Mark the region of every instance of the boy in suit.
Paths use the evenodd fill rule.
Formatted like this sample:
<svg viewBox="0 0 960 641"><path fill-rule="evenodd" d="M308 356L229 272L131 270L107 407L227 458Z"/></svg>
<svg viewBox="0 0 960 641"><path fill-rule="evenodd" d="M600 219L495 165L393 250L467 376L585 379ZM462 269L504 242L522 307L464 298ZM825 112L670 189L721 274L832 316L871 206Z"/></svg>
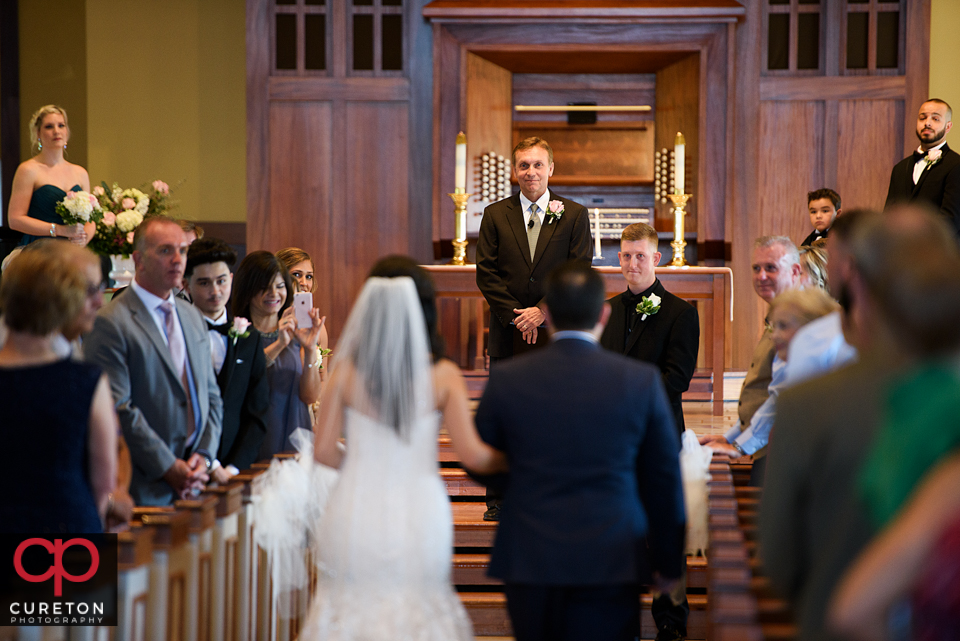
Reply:
<svg viewBox="0 0 960 641"><path fill-rule="evenodd" d="M808 208L811 224L815 228L799 245L804 246L810 246L817 240L828 237L829 232L835 220L842 213L840 195L836 191L826 188L822 188L808 193Z"/></svg>
<svg viewBox="0 0 960 641"><path fill-rule="evenodd" d="M223 422L219 448L210 473L212 480L224 484L241 469L249 467L255 460L266 431L264 416L269 408L269 387L265 376L266 362L259 332L247 324L246 328L236 328L237 322L244 320L230 318L227 311L232 285L232 274L229 268L236 263L236 253L222 239L202 238L193 242L189 247L183 287L207 323L213 364L224 405Z"/></svg>

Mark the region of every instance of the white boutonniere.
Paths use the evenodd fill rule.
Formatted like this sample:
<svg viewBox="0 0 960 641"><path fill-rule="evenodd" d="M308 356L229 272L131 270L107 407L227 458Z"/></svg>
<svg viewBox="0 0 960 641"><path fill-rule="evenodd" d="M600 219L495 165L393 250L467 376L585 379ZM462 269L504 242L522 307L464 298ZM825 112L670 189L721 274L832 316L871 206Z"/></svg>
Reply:
<svg viewBox="0 0 960 641"><path fill-rule="evenodd" d="M556 220L560 219L564 211L564 205L562 201L558 200L553 200L549 202L545 215L547 219L547 224L551 224Z"/></svg>
<svg viewBox="0 0 960 641"><path fill-rule="evenodd" d="M239 338L247 338L250 334L249 329L251 325L250 321L242 317L235 317L232 326L228 331L228 335L232 340L232 341L235 346Z"/></svg>
<svg viewBox="0 0 960 641"><path fill-rule="evenodd" d="M636 311L641 314L641 321L645 321L647 317L656 314L660 309L661 298L654 293L649 296L642 297L641 302L636 307Z"/></svg>
<svg viewBox="0 0 960 641"><path fill-rule="evenodd" d="M926 169L928 169L942 159L942 149L935 149L929 151L925 157Z"/></svg>

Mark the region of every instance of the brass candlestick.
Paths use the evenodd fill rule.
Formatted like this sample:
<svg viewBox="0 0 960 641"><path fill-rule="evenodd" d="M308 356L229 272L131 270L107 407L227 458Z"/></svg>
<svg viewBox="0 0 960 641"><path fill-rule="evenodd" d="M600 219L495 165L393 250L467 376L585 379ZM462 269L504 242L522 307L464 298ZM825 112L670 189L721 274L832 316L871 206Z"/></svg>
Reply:
<svg viewBox="0 0 960 641"><path fill-rule="evenodd" d="M454 265L466 265L466 250L467 246L466 231L466 217L467 201L471 195L460 189L455 189L455 193L447 194L453 199L455 206L455 238L452 242L454 249L454 254L452 259L449 264Z"/></svg>
<svg viewBox="0 0 960 641"><path fill-rule="evenodd" d="M684 233L685 229L684 220L685 211L684 208L686 204L692 196L692 194L668 194L667 196L672 202L674 207L673 211L675 219L674 226L674 240L670 243L673 250L673 256L670 266L683 266L687 265L684 255L685 246Z"/></svg>

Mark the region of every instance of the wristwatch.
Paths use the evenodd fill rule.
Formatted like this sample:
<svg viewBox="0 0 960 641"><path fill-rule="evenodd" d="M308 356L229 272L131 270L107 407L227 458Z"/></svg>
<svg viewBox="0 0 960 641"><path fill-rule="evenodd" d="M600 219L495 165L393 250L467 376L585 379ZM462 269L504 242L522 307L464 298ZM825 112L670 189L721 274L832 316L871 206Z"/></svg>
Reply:
<svg viewBox="0 0 960 641"><path fill-rule="evenodd" d="M747 456L746 452L743 449L739 444L734 441L734 442L731 443L736 450L738 451L741 456Z"/></svg>
<svg viewBox="0 0 960 641"><path fill-rule="evenodd" d="M51 222L51 226L49 232L51 237L56 237L56 224Z"/></svg>

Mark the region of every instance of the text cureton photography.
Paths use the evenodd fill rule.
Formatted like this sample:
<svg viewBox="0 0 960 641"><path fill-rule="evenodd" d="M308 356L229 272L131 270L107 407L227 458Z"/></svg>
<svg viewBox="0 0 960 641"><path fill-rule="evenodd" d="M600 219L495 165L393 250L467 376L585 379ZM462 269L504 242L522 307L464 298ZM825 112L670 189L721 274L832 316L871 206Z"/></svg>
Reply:
<svg viewBox="0 0 960 641"><path fill-rule="evenodd" d="M0 577L0 610L4 617L4 625L29 626L55 625L102 626L117 625L117 536L113 534L102 535L38 534L16 535L0 534L0 558L10 559Z"/></svg>

